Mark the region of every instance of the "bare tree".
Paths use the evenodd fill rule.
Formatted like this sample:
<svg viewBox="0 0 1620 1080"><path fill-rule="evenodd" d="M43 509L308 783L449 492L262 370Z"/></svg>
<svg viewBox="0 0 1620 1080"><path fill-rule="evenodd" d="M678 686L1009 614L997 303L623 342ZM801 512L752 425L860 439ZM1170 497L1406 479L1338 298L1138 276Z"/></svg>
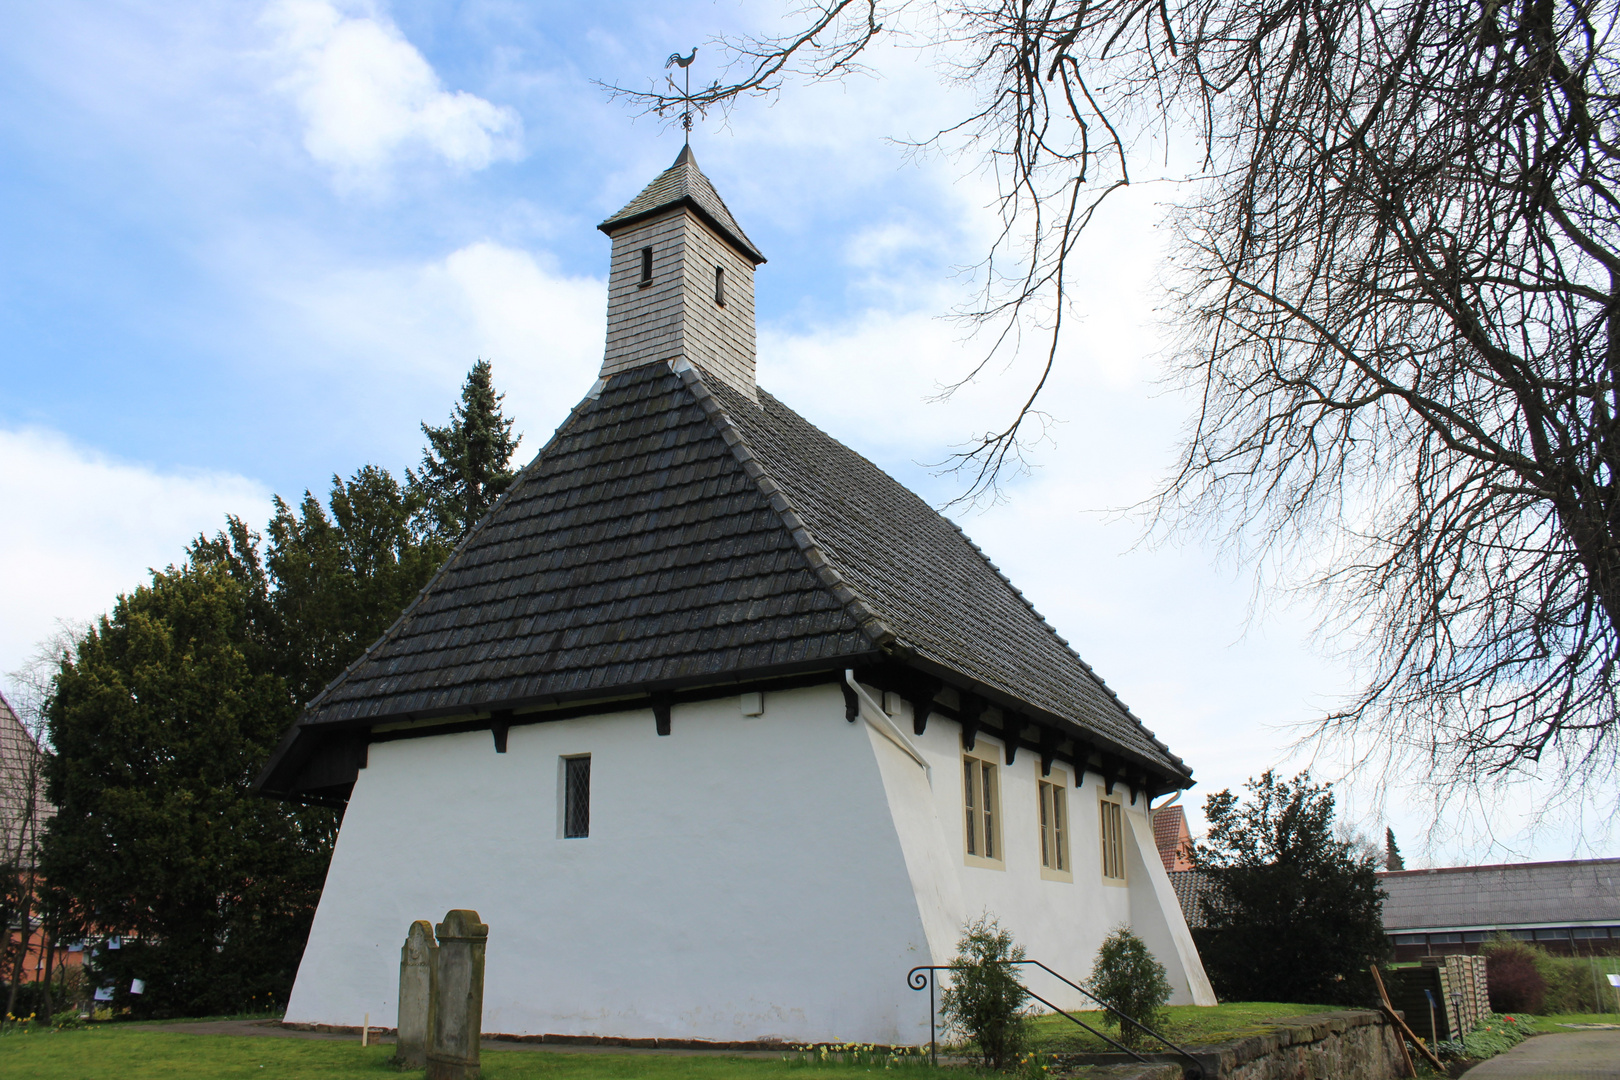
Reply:
<svg viewBox="0 0 1620 1080"><path fill-rule="evenodd" d="M704 107L854 70L889 24L903 21L977 91L977 109L939 137L976 146L1000 182L1003 230L983 265L983 299L968 315L994 326L998 345L1034 325L1046 334L1046 366L1021 410L959 455L970 497L992 490L1031 429L1070 299L1064 279L1078 236L1107 194L1130 182L1147 133L1196 133L1204 164L1174 217L1178 242L1168 280L1178 344L1172 369L1196 403L1177 468L1153 504L1161 527L1207 529L1243 557L1280 566L1288 583L1318 588L1368 674L1362 691L1315 729L1320 736L1368 737L1392 759L1416 759L1448 786L1537 771L1577 783L1611 775L1616 761L1616 619L1620 612L1617 374L1620 370L1620 115L1614 5L1566 0L818 0L795 11L797 30L770 40L717 42L734 60L729 76L693 96ZM680 107L679 95L618 89L654 111Z"/></svg>

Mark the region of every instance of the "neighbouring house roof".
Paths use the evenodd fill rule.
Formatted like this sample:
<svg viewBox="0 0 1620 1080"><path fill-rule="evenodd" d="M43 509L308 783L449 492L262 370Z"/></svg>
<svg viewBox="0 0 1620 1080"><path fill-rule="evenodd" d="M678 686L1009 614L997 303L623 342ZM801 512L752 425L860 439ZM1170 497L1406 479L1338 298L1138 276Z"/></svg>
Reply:
<svg viewBox="0 0 1620 1080"><path fill-rule="evenodd" d="M1161 790L1189 785L1191 771L1141 724L960 530L902 485L762 391L758 403L691 368L654 364L616 374L580 405L385 636L311 702L259 780L260 791L284 795L341 789L343 766L320 781L304 774L326 739L377 723L535 708L793 673L897 663L1048 727L1080 746L1116 757Z"/></svg>
<svg viewBox="0 0 1620 1080"><path fill-rule="evenodd" d="M1163 808L1152 813L1155 843L1164 866L1167 872L1191 870L1192 866L1186 852L1191 840L1183 807L1177 805Z"/></svg>
<svg viewBox="0 0 1620 1080"><path fill-rule="evenodd" d="M1382 907L1386 933L1417 931L1552 926L1591 923L1620 924L1620 859L1599 859L1380 872L1380 885L1389 894Z"/></svg>
<svg viewBox="0 0 1620 1080"><path fill-rule="evenodd" d="M1210 871L1186 869L1169 871L1168 875L1187 924L1191 929L1204 926L1203 908L1200 902L1203 897L1216 897L1217 883Z"/></svg>
<svg viewBox="0 0 1620 1080"><path fill-rule="evenodd" d="M4 697L0 695L0 863L18 859L26 865L31 859L44 825L55 812L55 808L44 796L43 754L37 742Z"/></svg>
<svg viewBox="0 0 1620 1080"><path fill-rule="evenodd" d="M699 169L690 148L685 146L671 167L658 176L630 203L597 227L609 234L671 208L684 205L690 207L742 254L757 266L767 261L745 234L710 181Z"/></svg>

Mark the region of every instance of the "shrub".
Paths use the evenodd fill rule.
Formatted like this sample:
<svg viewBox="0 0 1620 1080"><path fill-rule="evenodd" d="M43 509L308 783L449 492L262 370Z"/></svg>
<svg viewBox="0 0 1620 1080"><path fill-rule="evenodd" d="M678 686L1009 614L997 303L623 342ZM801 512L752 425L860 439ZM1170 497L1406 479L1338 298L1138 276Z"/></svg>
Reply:
<svg viewBox="0 0 1620 1080"><path fill-rule="evenodd" d="M992 916L985 915L966 925L952 964L952 984L942 993L942 1012L949 1025L977 1044L985 1066L1003 1070L1016 1062L1028 1039L1028 1019L1022 1011L1028 995L1008 962L1023 960L1024 951Z"/></svg>
<svg viewBox="0 0 1620 1080"><path fill-rule="evenodd" d="M1437 1043L1434 1048L1443 1059L1485 1060L1504 1052L1531 1035L1537 1034L1537 1029L1529 1018L1516 1014L1492 1014L1484 1017L1476 1027L1461 1038Z"/></svg>
<svg viewBox="0 0 1620 1080"><path fill-rule="evenodd" d="M1523 1012L1536 1013L1541 1011L1547 989L1547 981L1538 969L1533 949L1520 943L1510 941L1495 943L1486 949L1489 1002L1494 1013L1505 1014Z"/></svg>
<svg viewBox="0 0 1620 1080"><path fill-rule="evenodd" d="M1089 988L1096 996L1147 1027L1162 1030L1167 1015L1163 1009L1171 993L1164 966L1158 962L1140 939L1128 927L1121 925L1107 937L1098 951L1089 981ZM1144 1034L1135 1026L1121 1021L1111 1013L1104 1012L1104 1023L1120 1027L1120 1041L1128 1047L1137 1047Z"/></svg>
<svg viewBox="0 0 1620 1080"><path fill-rule="evenodd" d="M1544 984L1543 996L1539 1005L1520 1004L1517 1011L1549 1014L1603 1012L1610 1006L1606 979L1595 967L1592 958L1554 956L1541 946L1501 935L1482 946L1482 951L1488 958L1488 964L1496 964L1490 957L1513 952L1529 959ZM1496 966L1489 967L1493 1006L1495 1001ZM1513 961L1521 966L1524 961Z"/></svg>

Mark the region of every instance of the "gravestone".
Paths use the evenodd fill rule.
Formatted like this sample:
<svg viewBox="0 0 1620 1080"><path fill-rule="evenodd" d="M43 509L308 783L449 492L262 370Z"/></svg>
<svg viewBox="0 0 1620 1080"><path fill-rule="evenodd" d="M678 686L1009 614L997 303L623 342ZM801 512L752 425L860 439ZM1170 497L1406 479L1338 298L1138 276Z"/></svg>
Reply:
<svg viewBox="0 0 1620 1080"><path fill-rule="evenodd" d="M438 945L432 954L426 1080L477 1080L479 1073L479 1049L487 925L481 923L476 911L458 909L448 912L444 921L435 927Z"/></svg>
<svg viewBox="0 0 1620 1080"><path fill-rule="evenodd" d="M431 967L435 950L432 924L427 920L417 920L412 923L401 952L395 1063L403 1068L420 1069L425 1067L431 986Z"/></svg>

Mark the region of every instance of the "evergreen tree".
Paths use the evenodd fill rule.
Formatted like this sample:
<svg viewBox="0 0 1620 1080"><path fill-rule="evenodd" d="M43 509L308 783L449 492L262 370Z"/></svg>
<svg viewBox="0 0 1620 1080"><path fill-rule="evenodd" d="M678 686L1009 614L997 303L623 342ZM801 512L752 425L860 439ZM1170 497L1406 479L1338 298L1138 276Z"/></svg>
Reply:
<svg viewBox="0 0 1620 1080"><path fill-rule="evenodd" d="M1334 800L1329 787L1314 784L1305 772L1288 782L1268 772L1246 784L1252 799L1242 804L1228 789L1209 795L1204 806L1210 834L1193 849L1194 867L1209 873L1215 889L1200 900L1205 926L1193 933L1217 995L1230 1000L1255 1000L1326 1004L1368 1002L1372 993L1368 968L1388 951L1382 927L1382 890L1378 887L1375 858L1354 855L1350 842L1336 840L1333 831Z"/></svg>
<svg viewBox="0 0 1620 1080"><path fill-rule="evenodd" d="M285 1000L320 891L337 823L332 810L295 807L250 795L249 786L294 715L292 697L274 671L263 620L269 609L263 572L247 531L233 521L233 535L195 544L188 564L152 574L151 583L123 596L62 661L46 711L54 752L47 764L48 796L58 808L42 842L41 871L63 900L56 920L83 934L120 937L122 948L98 948L89 961L94 982L114 989L114 1003L146 1016L218 1014ZM144 994L131 994L134 979L144 981Z"/></svg>
<svg viewBox="0 0 1620 1080"><path fill-rule="evenodd" d="M259 536L234 516L219 535L194 541L185 564L154 575L64 652L45 709L55 753L47 770L48 795L60 809L45 835L40 865L51 886L51 921L61 935L119 936L123 948L98 950L90 962L96 985L114 987L114 1003L150 1016L219 1013L286 1001L329 860L337 819L333 812L253 797L248 788L300 708L393 623L446 557L452 545L511 479L505 470L515 445L484 361L473 368L449 427L430 429L423 473L403 487L384 469L366 465L346 481L334 476L326 505L307 491L296 509L278 496L262 555ZM145 993L129 993L134 979L144 981Z"/></svg>
<svg viewBox="0 0 1620 1080"><path fill-rule="evenodd" d="M368 464L357 471L347 483L334 475L327 508L307 490L297 511L277 497L265 560L272 586L269 601L277 671L285 678L296 702L307 703L395 621L449 553L449 546L435 535L412 528L425 506L421 492L401 486L388 471Z"/></svg>
<svg viewBox="0 0 1620 1080"><path fill-rule="evenodd" d="M513 420L503 417L500 407L505 396L494 391L490 362L480 359L474 364L462 388L460 403L454 408L449 423L442 427L421 424L427 443L419 472L407 471L408 486L422 495L425 506L428 529L453 546L489 509L514 477L509 465L520 438L512 435Z"/></svg>
<svg viewBox="0 0 1620 1080"><path fill-rule="evenodd" d="M1385 864L1385 871L1401 871L1405 869L1403 859L1396 842L1395 836L1391 827L1386 827Z"/></svg>

